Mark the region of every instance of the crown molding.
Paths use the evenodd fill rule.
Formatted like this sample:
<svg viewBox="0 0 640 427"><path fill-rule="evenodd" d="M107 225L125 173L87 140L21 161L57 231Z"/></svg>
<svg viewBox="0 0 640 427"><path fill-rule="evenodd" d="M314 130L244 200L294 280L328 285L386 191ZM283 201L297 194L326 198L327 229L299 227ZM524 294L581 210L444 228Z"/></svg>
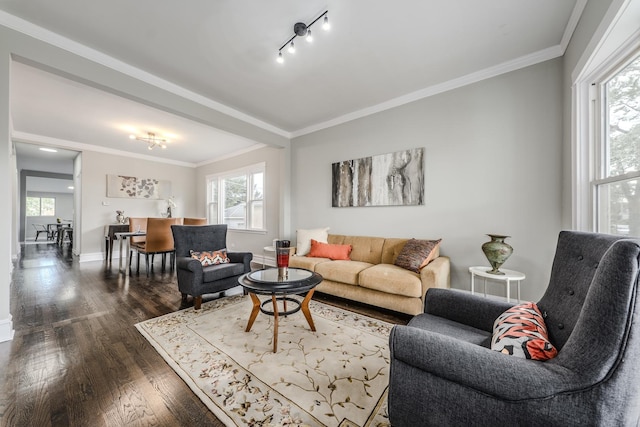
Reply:
<svg viewBox="0 0 640 427"><path fill-rule="evenodd" d="M562 56L564 52L559 44L546 49L491 67L454 79L413 92L345 115L295 131L291 133L291 139L335 126L413 102L475 83L510 72L552 59Z"/></svg>
<svg viewBox="0 0 640 427"><path fill-rule="evenodd" d="M290 138L290 133L284 130L218 102L191 91L180 86L110 56L20 18L0 10L0 24L6 27L94 62L144 82L181 97L187 99L214 110L262 129L286 138Z"/></svg>
<svg viewBox="0 0 640 427"><path fill-rule="evenodd" d="M243 149L235 151L231 153L218 157L200 162L199 162L194 166L199 167L214 163L236 157L240 155L248 153L268 146L265 144L259 143Z"/></svg>
<svg viewBox="0 0 640 427"><path fill-rule="evenodd" d="M588 0L577 0L571 15L568 21L562 38L560 44L562 51L563 56L570 41L586 6Z"/></svg>

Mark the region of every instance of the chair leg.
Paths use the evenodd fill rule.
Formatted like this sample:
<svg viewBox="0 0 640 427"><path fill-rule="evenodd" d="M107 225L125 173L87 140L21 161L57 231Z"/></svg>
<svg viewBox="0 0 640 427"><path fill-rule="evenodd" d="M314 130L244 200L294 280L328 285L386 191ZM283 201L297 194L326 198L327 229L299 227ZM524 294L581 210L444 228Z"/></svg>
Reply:
<svg viewBox="0 0 640 427"><path fill-rule="evenodd" d="M161 270L164 274L166 267L166 253L162 253L161 266Z"/></svg>
<svg viewBox="0 0 640 427"><path fill-rule="evenodd" d="M145 254L146 262L146 276L149 277L150 273L150 267L149 258L149 254ZM153 256L152 254L151 261L152 263L153 261Z"/></svg>
<svg viewBox="0 0 640 427"><path fill-rule="evenodd" d="M202 296L198 296L194 297L194 306L195 310L199 310L201 307L202 300Z"/></svg>
<svg viewBox="0 0 640 427"><path fill-rule="evenodd" d="M137 252L137 258L136 273L139 274L140 260L140 252Z"/></svg>
<svg viewBox="0 0 640 427"><path fill-rule="evenodd" d="M181 293L182 297L182 303L185 304L187 303L188 298L188 294L184 293Z"/></svg>

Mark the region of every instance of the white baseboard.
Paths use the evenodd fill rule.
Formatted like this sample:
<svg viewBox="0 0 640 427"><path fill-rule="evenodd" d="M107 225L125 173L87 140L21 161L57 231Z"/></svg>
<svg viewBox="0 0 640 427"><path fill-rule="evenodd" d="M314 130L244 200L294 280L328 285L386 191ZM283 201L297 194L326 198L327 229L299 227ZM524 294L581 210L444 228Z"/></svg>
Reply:
<svg viewBox="0 0 640 427"><path fill-rule="evenodd" d="M12 322L12 317L11 315L6 319L0 320L0 342L9 341L13 339L14 333Z"/></svg>
<svg viewBox="0 0 640 427"><path fill-rule="evenodd" d="M79 262L100 261L104 261L105 257L105 253L103 252L98 252L96 253L81 253L79 256ZM119 254L120 253L116 252L113 255L113 259L118 260L119 258Z"/></svg>
<svg viewBox="0 0 640 427"><path fill-rule="evenodd" d="M84 262L95 261L102 261L104 258L104 254L100 252L98 253L81 253L79 257L79 261L80 263Z"/></svg>

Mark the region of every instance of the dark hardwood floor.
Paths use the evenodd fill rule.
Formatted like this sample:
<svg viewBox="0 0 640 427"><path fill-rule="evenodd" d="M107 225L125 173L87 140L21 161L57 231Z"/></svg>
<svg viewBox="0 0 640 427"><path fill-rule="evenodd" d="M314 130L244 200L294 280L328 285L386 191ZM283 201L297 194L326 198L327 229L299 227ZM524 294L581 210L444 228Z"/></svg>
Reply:
<svg viewBox="0 0 640 427"><path fill-rule="evenodd" d="M89 262L80 264L71 257L70 247L44 243L23 245L22 256L15 267L11 291L11 311L15 335L12 341L0 343L0 426L223 426L138 332L133 324L183 308L174 273L160 271L160 260L156 259L155 270L148 279L141 265L141 275L126 276L118 271L118 262ZM315 299L395 323L407 323L408 317L316 294Z"/></svg>

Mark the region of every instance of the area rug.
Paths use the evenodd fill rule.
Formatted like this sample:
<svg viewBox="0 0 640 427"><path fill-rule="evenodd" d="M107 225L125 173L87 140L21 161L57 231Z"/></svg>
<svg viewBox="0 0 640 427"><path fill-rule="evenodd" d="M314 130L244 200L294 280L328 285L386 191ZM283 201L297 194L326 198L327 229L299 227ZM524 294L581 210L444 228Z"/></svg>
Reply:
<svg viewBox="0 0 640 427"><path fill-rule="evenodd" d="M244 332L252 306L250 297L239 295L205 303L200 310L188 309L139 323L135 326L217 417L228 426L388 426L386 399L389 368L388 334L394 325L314 301L309 305L317 331L311 331L301 312L278 318L278 353L273 353L273 317L260 312L250 332Z"/></svg>

